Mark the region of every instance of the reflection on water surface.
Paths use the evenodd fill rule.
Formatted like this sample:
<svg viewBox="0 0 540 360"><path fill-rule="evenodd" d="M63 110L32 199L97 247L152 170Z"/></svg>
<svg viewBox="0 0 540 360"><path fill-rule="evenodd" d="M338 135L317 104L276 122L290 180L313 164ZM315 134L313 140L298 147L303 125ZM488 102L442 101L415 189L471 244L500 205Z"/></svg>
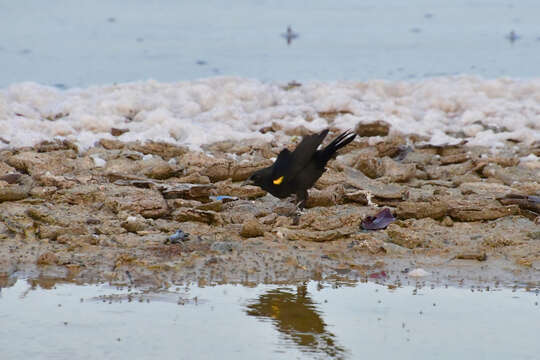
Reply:
<svg viewBox="0 0 540 360"><path fill-rule="evenodd" d="M254 301L248 305L246 313L251 316L255 316L262 319L269 319L286 340L290 340L296 344L300 350L309 352L322 353L334 358L339 358L344 354L344 349L335 343L335 335L331 333L322 318L323 314L320 313L314 301L308 293L307 286L304 284L296 287L296 291L290 288L279 288L273 289L261 295Z"/></svg>
<svg viewBox="0 0 540 360"><path fill-rule="evenodd" d="M337 283L311 282L293 285L260 285L256 286L226 285L199 287L193 285L160 289L115 288L107 285L77 285L43 280L25 280L2 279L0 293L0 318L5 326L0 327L0 347L3 359L35 358L44 359L127 359L314 359L354 359L359 358L396 359L445 359L468 358L512 359L537 359L539 351L537 333L540 316L538 289L522 290L515 289L398 287L393 289L371 283Z"/></svg>

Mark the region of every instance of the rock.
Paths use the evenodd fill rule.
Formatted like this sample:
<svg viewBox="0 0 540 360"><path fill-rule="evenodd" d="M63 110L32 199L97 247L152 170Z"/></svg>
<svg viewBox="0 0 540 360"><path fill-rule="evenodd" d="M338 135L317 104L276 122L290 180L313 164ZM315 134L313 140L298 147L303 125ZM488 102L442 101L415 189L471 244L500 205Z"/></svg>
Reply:
<svg viewBox="0 0 540 360"><path fill-rule="evenodd" d="M48 209L47 207L35 206L27 209L26 214L32 219L37 222L54 225L68 226L70 222L54 213L54 210Z"/></svg>
<svg viewBox="0 0 540 360"><path fill-rule="evenodd" d="M255 218L251 218L244 221L241 228L240 235L243 237L248 238L262 236L264 235L264 228L262 224L256 219Z"/></svg>
<svg viewBox="0 0 540 360"><path fill-rule="evenodd" d="M489 164L483 168L482 173L485 177L498 179L498 180L502 181L505 185L512 186L516 184L528 182L537 182L540 177L540 171L521 166L504 168L499 165L493 164Z"/></svg>
<svg viewBox="0 0 540 360"><path fill-rule="evenodd" d="M167 186L161 191L165 199L175 199L179 198L192 200L196 200L206 202L210 201L210 196L215 195L216 185L189 184L183 183L185 184L176 184L173 186Z"/></svg>
<svg viewBox="0 0 540 360"><path fill-rule="evenodd" d="M343 185L345 182L345 177L343 173L344 172L337 172L331 169L327 169L315 184L315 188L322 190L330 186L335 185Z"/></svg>
<svg viewBox="0 0 540 360"><path fill-rule="evenodd" d="M167 179L174 176L178 175L178 170L176 170L168 163L162 160L160 161L145 172L145 175L151 178L160 180Z"/></svg>
<svg viewBox="0 0 540 360"><path fill-rule="evenodd" d="M223 253L228 253L238 249L239 248L239 244L234 242L226 241L218 241L211 244L210 248L211 250L216 251Z"/></svg>
<svg viewBox="0 0 540 360"><path fill-rule="evenodd" d="M265 191L258 187L249 185L247 186L241 186L233 184L229 181L224 181L216 184L216 195L225 195L230 196L237 197L241 199L255 199L266 195Z"/></svg>
<svg viewBox="0 0 540 360"><path fill-rule="evenodd" d="M306 241L320 242L333 241L338 239L343 238L355 232L351 227L347 229L338 229L321 231L307 230L308 229L291 230L287 229L287 230L282 229L281 231L288 240L295 241L301 240Z"/></svg>
<svg viewBox="0 0 540 360"><path fill-rule="evenodd" d="M357 160L354 164L354 168L360 170L364 174L370 178L375 179L384 176L385 172L385 168L380 158L374 157L368 158L361 158Z"/></svg>
<svg viewBox="0 0 540 360"><path fill-rule="evenodd" d="M353 131L360 136L364 137L381 136L387 136L391 125L381 120L378 120L370 123L358 123Z"/></svg>
<svg viewBox="0 0 540 360"><path fill-rule="evenodd" d="M34 147L36 151L41 153L44 152L48 152L62 150L72 150L76 153L80 152L76 144L68 140L64 139L55 139L51 141L43 141Z"/></svg>
<svg viewBox="0 0 540 360"><path fill-rule="evenodd" d="M220 212L222 210L223 206L223 202L221 201L214 201L206 203L197 206L196 209L201 210L208 210L216 212Z"/></svg>
<svg viewBox="0 0 540 360"><path fill-rule="evenodd" d="M387 199L402 199L406 191L405 187L395 184L387 184L371 179L367 177L360 171L349 168L345 168L346 182L350 185L359 189L365 190L369 191L372 195L382 198Z"/></svg>
<svg viewBox="0 0 540 360"><path fill-rule="evenodd" d="M486 261L487 259L487 254L482 252L483 253L462 253L455 256L455 259L468 260Z"/></svg>
<svg viewBox="0 0 540 360"><path fill-rule="evenodd" d="M353 191L349 191L345 192L344 197L346 200L358 203L362 205L368 205L368 204L371 199L368 199L368 192L364 190L355 190Z"/></svg>
<svg viewBox="0 0 540 360"><path fill-rule="evenodd" d="M537 214L540 214L540 196L530 196L519 194L515 194L511 193L513 194L508 194L503 197L499 198L498 199L501 204L506 205L514 204L519 206L520 208L525 210L529 210Z"/></svg>
<svg viewBox="0 0 540 360"><path fill-rule="evenodd" d="M453 201L449 202L449 215L455 220L468 222L475 221L492 220L507 216L519 214L520 210L518 205L513 205L503 206L495 202L475 202L463 200Z"/></svg>
<svg viewBox="0 0 540 360"><path fill-rule="evenodd" d="M123 210L132 214L139 214L146 218L158 218L166 215L169 211L166 201L158 191L151 189L142 189L131 187L126 187L118 186L115 188L109 188L104 201L105 206L117 213Z"/></svg>
<svg viewBox="0 0 540 360"><path fill-rule="evenodd" d="M211 183L210 179L206 176L202 175L197 172L195 172L183 177L178 178L178 182L182 183L201 184L209 184Z"/></svg>
<svg viewBox="0 0 540 360"><path fill-rule="evenodd" d="M401 227L397 224L390 224L386 230L391 242L401 246L409 249L413 249L419 247L426 247L428 241L416 233L409 230Z"/></svg>
<svg viewBox="0 0 540 360"><path fill-rule="evenodd" d="M363 219L372 209L361 208L351 205L340 205L342 206L326 207L319 207L311 209L301 216L299 227L322 231L336 229L354 228L356 232Z"/></svg>
<svg viewBox="0 0 540 360"><path fill-rule="evenodd" d="M16 169L14 167L10 166L4 162L2 161L0 161L0 176L4 177L2 176L9 174L16 173Z"/></svg>
<svg viewBox="0 0 540 360"><path fill-rule="evenodd" d="M130 232L136 233L136 232L144 230L148 227L144 219L140 216L128 216L126 220L121 223L121 226L125 229Z"/></svg>
<svg viewBox="0 0 540 360"><path fill-rule="evenodd" d="M407 182L416 175L416 164L403 164L393 160L387 157L386 157L381 160L383 171L384 180L388 182Z"/></svg>
<svg viewBox="0 0 540 360"><path fill-rule="evenodd" d="M393 255L401 255L409 253L411 251L407 248L390 242L384 242L380 245L384 250L386 254Z"/></svg>
<svg viewBox="0 0 540 360"><path fill-rule="evenodd" d="M54 253L50 252L45 252L38 257L37 262L36 260L37 265L55 265L59 262L58 258Z"/></svg>
<svg viewBox="0 0 540 360"><path fill-rule="evenodd" d="M477 194L490 197L491 198L503 197L504 196L511 193L514 190L510 187L505 185L495 183L481 182L471 182L467 183L463 183L458 187L464 195L471 194Z"/></svg>
<svg viewBox="0 0 540 360"><path fill-rule="evenodd" d="M77 158L77 154L72 150L66 150L62 151L55 151L43 153L38 153L31 151L27 151L21 152L7 159L7 163L21 172L30 174L32 176L44 173L48 171L54 175L64 175L73 172L75 169L79 172L83 170L91 170L94 166L93 161L89 157L81 158Z"/></svg>
<svg viewBox="0 0 540 360"><path fill-rule="evenodd" d="M344 190L342 185L336 185L323 190L311 189L309 192L309 196L305 207L310 208L320 206L333 206L342 202L344 195Z"/></svg>
<svg viewBox="0 0 540 360"><path fill-rule="evenodd" d="M0 177L0 202L9 201L15 201L27 198L29 196L33 186L33 182L31 177L26 175L20 174L8 174Z"/></svg>
<svg viewBox="0 0 540 360"><path fill-rule="evenodd" d="M490 248L497 248L517 245L522 243L514 240L510 237L512 236L507 236L499 234L492 234L494 235L489 235L485 237L482 241L482 245L485 247Z"/></svg>
<svg viewBox="0 0 540 360"><path fill-rule="evenodd" d="M224 180L230 178L231 166L231 161L223 159L212 159L212 162L205 164L206 166L201 172L201 174L208 177L212 182L216 182Z"/></svg>
<svg viewBox="0 0 540 360"><path fill-rule="evenodd" d="M441 222L441 225L448 227L451 227L455 224L450 216L445 216Z"/></svg>
<svg viewBox="0 0 540 360"><path fill-rule="evenodd" d="M64 176L58 175L54 175L47 171L47 172L37 175L34 177L39 184L45 187L53 187L63 189L68 189L80 183L77 178L69 178L69 179Z"/></svg>
<svg viewBox="0 0 540 360"><path fill-rule="evenodd" d="M356 149L352 150L346 153L339 153L336 158L336 162L340 165L340 169L347 167L351 167L360 170L364 171L359 164L366 160L372 159L377 161L378 157L378 151L373 147L369 146L364 148Z"/></svg>
<svg viewBox="0 0 540 360"><path fill-rule="evenodd" d="M167 179L171 177L181 175L183 171L181 168L176 165L170 163L157 156L150 155L140 156L140 153L135 154L127 151L124 151L116 157L111 157L106 164L105 172L109 177L113 174L119 174L124 176L122 177L136 176L142 179L147 177L160 180ZM90 155L95 156L96 154Z"/></svg>
<svg viewBox="0 0 540 360"><path fill-rule="evenodd" d="M229 177L234 181L241 181L246 180L250 176L256 171L265 167L270 166L273 162L269 160L264 160L256 163L250 162L244 162L236 163L231 166L230 171Z"/></svg>
<svg viewBox="0 0 540 360"><path fill-rule="evenodd" d="M238 224L242 224L246 219L256 217L261 217L269 215L272 212L269 206L262 207L257 205L250 201L241 200L234 202L225 204L224 207L223 218L227 223Z"/></svg>
<svg viewBox="0 0 540 360"><path fill-rule="evenodd" d="M191 221L196 222L200 222L208 224L213 224L220 223L221 219L218 213L212 211L192 209L190 208L180 208L173 211L171 215L174 220L180 222L186 222Z"/></svg>
<svg viewBox="0 0 540 360"><path fill-rule="evenodd" d="M313 241L318 242L331 241L336 240L343 237L343 234L338 230L313 231L311 230L298 230L292 231L282 231L283 234L288 240L295 241L301 240L306 241Z"/></svg>
<svg viewBox="0 0 540 360"><path fill-rule="evenodd" d="M128 148L131 150L140 152L144 154L151 154L158 155L162 158L168 161L169 159L182 156L188 152L188 149L185 147L172 144L164 142L154 141L147 141L144 143L137 142L128 144Z"/></svg>
<svg viewBox="0 0 540 360"><path fill-rule="evenodd" d="M399 203L396 209L396 215L402 219L415 218L417 219L429 217L435 219L439 219L447 215L449 208L448 204L443 201L417 202L404 201Z"/></svg>
<svg viewBox="0 0 540 360"><path fill-rule="evenodd" d="M491 164L496 164L502 167L513 167L519 164L521 160L517 157L513 155L509 156L504 156L488 155L487 157L483 157L476 160L476 162L479 166Z"/></svg>
<svg viewBox="0 0 540 360"><path fill-rule="evenodd" d="M284 131L286 135L293 136L302 137L313 134L313 131L310 130L303 125L299 125L301 126L290 127L285 129Z"/></svg>
<svg viewBox="0 0 540 360"><path fill-rule="evenodd" d="M453 164L462 163L467 161L470 159L470 155L468 153L465 152L444 156L440 158L440 163L443 165Z"/></svg>
<svg viewBox="0 0 540 360"><path fill-rule="evenodd" d="M200 202L195 200L177 199L168 199L167 201L166 199L168 206L172 209L176 209L181 207L185 207L196 208L203 204L203 203Z"/></svg>
<svg viewBox="0 0 540 360"><path fill-rule="evenodd" d="M453 164L444 166L434 165L425 166L425 170L430 180L431 179L452 179L465 174L473 169L473 164L471 160L466 162L457 164Z"/></svg>
<svg viewBox="0 0 540 360"><path fill-rule="evenodd" d="M115 136L116 137L120 136L125 133L130 131L126 128L113 128L115 127L111 128L111 135Z"/></svg>
<svg viewBox="0 0 540 360"><path fill-rule="evenodd" d="M354 114L351 111L347 110L330 110L326 111L321 111L317 113L319 117L323 118L329 121L329 122L333 122L336 118L345 115L350 115Z"/></svg>
<svg viewBox="0 0 540 360"><path fill-rule="evenodd" d="M65 234L69 231L69 228L53 225L40 225L38 235L40 239L49 239L53 241L55 241L56 240L58 236Z"/></svg>
<svg viewBox="0 0 540 360"><path fill-rule="evenodd" d="M387 156L392 158L400 154L403 150L403 148L407 146L407 140L403 137L399 135L396 135L387 137L384 141L379 143L375 145L380 158Z"/></svg>
<svg viewBox="0 0 540 360"><path fill-rule="evenodd" d="M277 214L273 213L269 214L258 219L262 224L268 225L272 225L277 220L278 216Z"/></svg>
<svg viewBox="0 0 540 360"><path fill-rule="evenodd" d="M99 145L108 150L119 149L123 149L126 145L125 143L119 140L113 139L100 139L99 141Z"/></svg>

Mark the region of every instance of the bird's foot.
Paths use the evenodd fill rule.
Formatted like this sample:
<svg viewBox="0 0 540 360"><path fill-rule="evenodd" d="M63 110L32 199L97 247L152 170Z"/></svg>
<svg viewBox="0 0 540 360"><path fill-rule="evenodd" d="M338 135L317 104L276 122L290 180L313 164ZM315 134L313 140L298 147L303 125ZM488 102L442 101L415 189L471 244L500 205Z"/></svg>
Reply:
<svg viewBox="0 0 540 360"><path fill-rule="evenodd" d="M300 216L305 214L305 212L303 208L297 207L294 213L293 214L292 218L293 220L292 224L294 225L298 225L299 224Z"/></svg>

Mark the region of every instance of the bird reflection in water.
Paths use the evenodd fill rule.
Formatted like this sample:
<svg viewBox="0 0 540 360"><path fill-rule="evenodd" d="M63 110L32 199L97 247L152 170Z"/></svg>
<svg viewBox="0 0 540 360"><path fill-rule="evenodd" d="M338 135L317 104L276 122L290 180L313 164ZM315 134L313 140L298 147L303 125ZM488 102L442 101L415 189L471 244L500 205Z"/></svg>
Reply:
<svg viewBox="0 0 540 360"><path fill-rule="evenodd" d="M309 294L305 285L298 286L296 292L289 288L281 288L268 291L249 304L246 311L248 315L271 320L278 330L286 340L292 340L302 352L317 353L325 356L340 359L345 358L346 350L335 343L335 335L328 331L327 327Z"/></svg>

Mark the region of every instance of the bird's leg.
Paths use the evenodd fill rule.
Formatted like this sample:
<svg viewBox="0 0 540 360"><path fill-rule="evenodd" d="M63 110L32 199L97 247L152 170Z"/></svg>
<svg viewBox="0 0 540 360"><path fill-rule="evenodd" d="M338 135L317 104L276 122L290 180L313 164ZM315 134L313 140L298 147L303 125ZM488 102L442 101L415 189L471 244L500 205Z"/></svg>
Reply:
<svg viewBox="0 0 540 360"><path fill-rule="evenodd" d="M303 210L305 206L307 200L308 194L307 190L305 190L301 193L296 195L296 200L298 201L296 205L296 209L294 214L293 217L293 225L298 225L300 217L304 212Z"/></svg>

